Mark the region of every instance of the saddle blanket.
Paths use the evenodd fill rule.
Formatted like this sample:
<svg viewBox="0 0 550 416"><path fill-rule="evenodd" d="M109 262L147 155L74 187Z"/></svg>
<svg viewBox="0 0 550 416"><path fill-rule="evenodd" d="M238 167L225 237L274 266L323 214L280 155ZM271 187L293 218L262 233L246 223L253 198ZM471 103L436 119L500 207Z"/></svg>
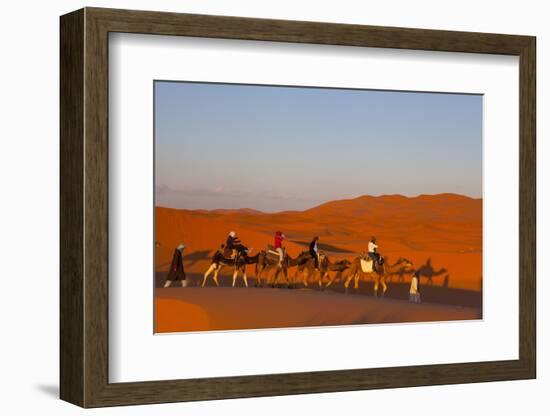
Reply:
<svg viewBox="0 0 550 416"><path fill-rule="evenodd" d="M367 260L363 259L360 259L361 264L361 268L364 273L370 273L374 271L373 268L373 262L371 259Z"/></svg>

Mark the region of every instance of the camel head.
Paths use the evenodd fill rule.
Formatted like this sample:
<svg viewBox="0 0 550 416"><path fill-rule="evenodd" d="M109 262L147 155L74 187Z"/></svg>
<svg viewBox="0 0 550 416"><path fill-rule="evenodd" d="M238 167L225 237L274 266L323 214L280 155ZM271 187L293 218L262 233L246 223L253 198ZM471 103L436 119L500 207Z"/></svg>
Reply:
<svg viewBox="0 0 550 416"><path fill-rule="evenodd" d="M409 268L413 267L413 262L403 257L400 257L395 264L397 267L397 265L401 265L402 267Z"/></svg>
<svg viewBox="0 0 550 416"><path fill-rule="evenodd" d="M352 262L347 259L343 259L341 260L336 261L330 266L330 270L341 271L343 271L351 267Z"/></svg>

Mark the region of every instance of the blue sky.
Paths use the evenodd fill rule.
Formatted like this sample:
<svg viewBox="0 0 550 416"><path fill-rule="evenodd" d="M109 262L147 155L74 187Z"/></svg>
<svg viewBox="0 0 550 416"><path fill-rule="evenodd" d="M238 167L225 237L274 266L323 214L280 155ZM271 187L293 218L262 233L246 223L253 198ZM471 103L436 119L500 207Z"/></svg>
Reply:
<svg viewBox="0 0 550 416"><path fill-rule="evenodd" d="M187 209L252 208L270 212L285 210L302 210L330 200L348 198L364 195L400 194L410 196L450 192L481 198L482 186L482 96L474 95L316 88L155 81L155 177L156 205Z"/></svg>

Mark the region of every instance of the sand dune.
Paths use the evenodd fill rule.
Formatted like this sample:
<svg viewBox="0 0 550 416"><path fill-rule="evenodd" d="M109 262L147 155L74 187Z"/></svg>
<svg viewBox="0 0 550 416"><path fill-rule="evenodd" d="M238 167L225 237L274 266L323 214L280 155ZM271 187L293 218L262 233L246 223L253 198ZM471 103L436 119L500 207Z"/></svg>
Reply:
<svg viewBox="0 0 550 416"><path fill-rule="evenodd" d="M191 287L183 289L175 288L157 289L156 296L156 332L172 332L293 327L382 323L439 321L481 319L481 311L477 308L471 308L423 303L415 304L400 300L380 299L358 295L344 295L336 293L305 290L212 287L208 288Z"/></svg>
<svg viewBox="0 0 550 416"><path fill-rule="evenodd" d="M381 253L387 257L390 263L400 257L407 257L418 267L422 265L432 269L435 274L433 280L435 284L442 284L446 278L450 287L480 290L482 271L482 200L454 194L424 195L412 198L396 195L375 197L363 196L353 199L332 201L304 211L288 211L277 213L264 213L249 209L223 210L180 210L156 207L157 271L166 271L174 248L180 241L186 244L185 262L186 270L196 273L204 272L208 265L210 255L226 238L228 231L237 231L244 243L256 249L262 249L272 241L274 232L281 229L288 238L286 245L290 255L295 256L305 249L304 245L315 235L319 235L329 256L334 259L351 258L366 249L367 242L372 235L377 236Z"/></svg>

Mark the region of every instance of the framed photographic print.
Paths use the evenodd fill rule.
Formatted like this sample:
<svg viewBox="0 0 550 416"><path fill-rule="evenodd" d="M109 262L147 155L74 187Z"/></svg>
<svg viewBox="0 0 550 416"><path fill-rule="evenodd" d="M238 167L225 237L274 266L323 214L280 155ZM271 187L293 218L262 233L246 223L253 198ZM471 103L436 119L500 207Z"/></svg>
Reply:
<svg viewBox="0 0 550 416"><path fill-rule="evenodd" d="M90 8L61 16L61 398L84 407L92 407L535 378L536 372L535 295L535 37Z"/></svg>

